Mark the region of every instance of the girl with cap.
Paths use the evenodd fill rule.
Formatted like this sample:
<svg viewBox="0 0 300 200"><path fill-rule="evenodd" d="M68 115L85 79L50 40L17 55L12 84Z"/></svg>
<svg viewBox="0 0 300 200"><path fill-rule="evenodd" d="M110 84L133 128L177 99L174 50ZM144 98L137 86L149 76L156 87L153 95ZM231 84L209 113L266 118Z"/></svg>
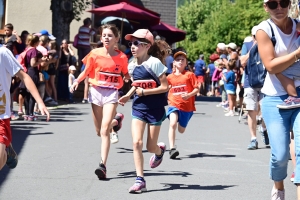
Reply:
<svg viewBox="0 0 300 200"><path fill-rule="evenodd" d="M161 125L166 116L164 108L167 104L166 92L168 91L168 83L165 74L168 68L162 63L167 55L168 55L167 50L168 45L163 41L160 40L154 41L152 33L146 29L140 29L132 34L125 35L125 39L130 41L129 44L132 53L135 58L129 65L128 69L133 81L133 86L127 94L119 99L119 104L124 105L131 97L135 91L135 93L132 105L132 126L133 148L134 159L137 177L133 186L129 190L130 193L136 193L146 191L146 183L144 178L143 169L144 158L142 153L143 143L143 134L147 125L148 134L147 139L147 149L149 152L154 154L150 159L150 167L155 168L161 164L166 147L164 143L157 143Z"/></svg>
<svg viewBox="0 0 300 200"><path fill-rule="evenodd" d="M79 83L89 76L90 90L88 99L91 104L92 102L93 117L97 135L101 137L101 161L99 167L94 171L100 180L105 180L107 171L106 166L110 145L110 133L113 128L113 132L114 137L117 137L116 132L121 128L123 118L123 114L119 113L116 114L116 110L118 103L118 91L123 85L123 80L121 74L122 72L126 79L130 78L128 74L127 65L127 58L125 54L114 48L120 37L118 29L113 25L106 24L102 26L100 30L101 40L105 47L93 49L82 61L85 66L85 68L74 82L70 89L70 93L77 89ZM117 138L112 141L118 142Z"/></svg>
<svg viewBox="0 0 300 200"><path fill-rule="evenodd" d="M264 10L270 14L270 19L264 21L259 24L255 37L257 41L259 54L265 67L268 72L266 76L262 90L261 90L264 95L261 106L263 118L267 128L269 137L271 150L270 167L270 178L275 182L271 194L271 200L285 200L284 180L287 176L287 171L289 156L290 130L292 129L294 133L296 160L295 174L294 183L297 187L298 199L300 198L300 161L299 157L300 147L300 108L281 110L275 106L282 103L288 96L286 91L276 76L279 73L283 73L292 65L299 62L300 54L300 48L296 46L298 35L296 29L296 22L287 16L291 4L289 0L273 1L264 0ZM294 79L293 81L296 88L297 97L300 97L300 79ZM274 46L271 40L272 32L270 26L272 27L277 42ZM299 70L295 70L293 76L300 75Z"/></svg>

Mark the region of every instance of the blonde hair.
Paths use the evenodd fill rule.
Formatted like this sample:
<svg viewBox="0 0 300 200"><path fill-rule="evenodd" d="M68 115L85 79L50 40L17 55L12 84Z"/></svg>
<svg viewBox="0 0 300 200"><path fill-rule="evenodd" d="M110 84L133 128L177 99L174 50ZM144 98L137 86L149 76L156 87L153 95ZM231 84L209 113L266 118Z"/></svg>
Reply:
<svg viewBox="0 0 300 200"><path fill-rule="evenodd" d="M26 41L26 45L32 46L32 47L39 42L39 37L32 34L29 34L27 37Z"/></svg>

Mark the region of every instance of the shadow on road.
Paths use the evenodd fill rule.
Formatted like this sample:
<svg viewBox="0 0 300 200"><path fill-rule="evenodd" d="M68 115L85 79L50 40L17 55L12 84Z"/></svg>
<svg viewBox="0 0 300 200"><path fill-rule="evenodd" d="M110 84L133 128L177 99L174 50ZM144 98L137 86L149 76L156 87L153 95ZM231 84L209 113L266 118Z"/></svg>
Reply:
<svg viewBox="0 0 300 200"><path fill-rule="evenodd" d="M43 116L39 117L38 121L21 121L19 120L15 121L11 121L11 128L13 137L12 142L12 144L17 154L20 154L28 136L38 136L55 134L52 132L38 132L38 130L44 126L48 126L52 124L46 123L45 122L45 117ZM73 122L80 121L82 120L78 120L70 119L69 115L80 115L89 114L80 112L79 108L74 107L64 108L66 107L62 108L58 108L55 110L50 110L51 116L51 122ZM5 181L10 172L10 169L6 166L4 166L0 173L0 192L1 190L1 186ZM18 170L18 166L17 165L16 169L11 169L14 170ZM36 133L32 133L33 130Z"/></svg>
<svg viewBox="0 0 300 200"><path fill-rule="evenodd" d="M166 191L175 190L223 190L232 187L236 186L234 185L213 185L209 186L193 185L182 184L164 183L160 183L163 184L165 188L161 189L152 190L148 190L148 192Z"/></svg>
<svg viewBox="0 0 300 200"><path fill-rule="evenodd" d="M125 148L116 148L122 150L116 153L133 153L133 149ZM149 152L146 150L142 150L143 153Z"/></svg>
<svg viewBox="0 0 300 200"><path fill-rule="evenodd" d="M202 153L195 153L197 154L192 154L188 155L185 157L181 157L182 159L189 158L201 158L206 157L221 158L229 158L236 157L236 155L225 155L227 154L221 155L217 155Z"/></svg>
<svg viewBox="0 0 300 200"><path fill-rule="evenodd" d="M169 172L164 171L152 172L149 170L144 170L144 176L174 176L187 177L191 175L193 175L188 172L178 171L167 171ZM131 171L129 172L125 172L119 173L118 177L109 178L112 179L116 179L131 178L136 177L136 171Z"/></svg>

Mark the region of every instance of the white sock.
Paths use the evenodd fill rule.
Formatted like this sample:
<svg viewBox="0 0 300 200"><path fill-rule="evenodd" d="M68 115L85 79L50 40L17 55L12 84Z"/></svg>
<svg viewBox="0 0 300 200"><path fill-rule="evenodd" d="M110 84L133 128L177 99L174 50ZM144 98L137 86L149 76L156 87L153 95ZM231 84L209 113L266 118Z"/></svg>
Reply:
<svg viewBox="0 0 300 200"><path fill-rule="evenodd" d="M258 138L254 137L251 137L251 141L255 139L256 140Z"/></svg>

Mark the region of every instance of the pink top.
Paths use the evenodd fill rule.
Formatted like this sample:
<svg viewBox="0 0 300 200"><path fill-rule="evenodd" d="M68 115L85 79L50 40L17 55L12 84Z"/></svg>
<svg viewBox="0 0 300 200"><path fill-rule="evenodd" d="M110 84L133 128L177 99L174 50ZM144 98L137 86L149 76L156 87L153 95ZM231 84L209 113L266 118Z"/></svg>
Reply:
<svg viewBox="0 0 300 200"><path fill-rule="evenodd" d="M212 81L219 81L221 78L221 71L216 68L214 72L212 77Z"/></svg>

